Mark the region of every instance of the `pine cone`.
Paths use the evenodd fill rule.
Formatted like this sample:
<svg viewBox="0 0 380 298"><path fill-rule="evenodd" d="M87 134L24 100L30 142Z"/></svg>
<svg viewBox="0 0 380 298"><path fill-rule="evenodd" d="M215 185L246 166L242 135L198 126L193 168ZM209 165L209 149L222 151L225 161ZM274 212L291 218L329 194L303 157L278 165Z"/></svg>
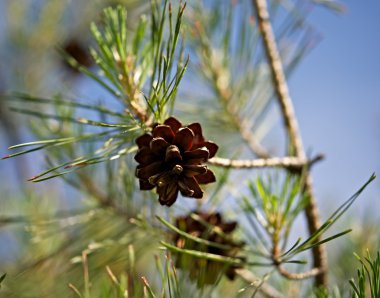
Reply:
<svg viewBox="0 0 380 298"><path fill-rule="evenodd" d="M94 61L91 56L89 50L85 47L84 42L80 41L80 40L75 38L71 38L63 45L63 49L66 53L77 61L79 65L87 67L91 67L94 63ZM79 73L78 69L72 66L65 60L63 60L63 65L71 72L75 74Z"/></svg>
<svg viewBox="0 0 380 298"><path fill-rule="evenodd" d="M171 117L164 121L164 125L156 125L151 133L145 134L135 139L139 149L134 159L139 163L136 169L136 175L139 179L141 190L150 190L156 188L159 198L160 204L170 206L176 201L179 191L184 197L202 198L203 192L199 185L215 182L215 177L212 171L207 168L204 164L208 159L213 157L219 148L215 143L205 140L202 134L201 124L197 123L193 123L184 127L175 117Z"/></svg>
<svg viewBox="0 0 380 298"><path fill-rule="evenodd" d="M224 249L218 247L210 246L195 242L178 234L174 236L175 245L180 248L194 250L229 257L236 257L243 245L243 242L238 243L231 240L231 235L237 226L237 222L224 222L220 213L192 212L200 217L198 221L190 215L176 218L176 226L180 229L194 236L216 243L228 246L228 248ZM177 255L176 266L185 270L189 270L191 279L196 279L200 285L205 284L214 284L222 271L227 277L232 281L235 277L234 269L239 268L238 264L229 265L219 262L196 258L183 254Z"/></svg>

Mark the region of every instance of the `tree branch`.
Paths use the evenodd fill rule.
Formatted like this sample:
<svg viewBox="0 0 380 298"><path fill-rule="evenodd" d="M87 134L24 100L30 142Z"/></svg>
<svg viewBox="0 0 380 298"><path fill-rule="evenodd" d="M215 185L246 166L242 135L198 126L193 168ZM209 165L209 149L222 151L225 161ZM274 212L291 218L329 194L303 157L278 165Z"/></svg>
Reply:
<svg viewBox="0 0 380 298"><path fill-rule="evenodd" d="M291 98L289 92L275 38L269 17L266 0L251 0L255 10L258 24L262 37L264 47L271 71L274 86L283 117L285 126L294 155L301 159L305 159L305 154ZM312 179L309 171L306 172L306 181L304 190L309 197L309 203L305 210L309 233L310 234L314 233L320 226L318 210L316 200L314 196L312 184ZM313 255L314 267L318 268L320 274L316 276L316 286L322 286L327 287L327 259L324 244L313 248Z"/></svg>

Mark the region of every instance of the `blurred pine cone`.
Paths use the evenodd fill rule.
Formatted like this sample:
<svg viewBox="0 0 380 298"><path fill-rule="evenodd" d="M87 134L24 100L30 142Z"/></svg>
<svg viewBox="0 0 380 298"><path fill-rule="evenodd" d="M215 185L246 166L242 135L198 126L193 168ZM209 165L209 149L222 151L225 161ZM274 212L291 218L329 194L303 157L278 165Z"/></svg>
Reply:
<svg viewBox="0 0 380 298"><path fill-rule="evenodd" d="M184 127L175 117L171 117L164 121L164 125L156 125L153 129L152 133L147 133L137 138L136 141L139 149L134 159L139 163L136 169L136 175L139 179L141 190L150 190L156 187L160 204L170 206L176 201L179 191L184 197L202 198L203 192L199 185L215 182L215 177L212 171L207 168L204 164L208 159L213 157L219 148L215 143L205 140L202 134L201 124L197 123L193 123Z"/></svg>
<svg viewBox="0 0 380 298"><path fill-rule="evenodd" d="M195 242L178 234L174 236L175 245L180 248L204 252L227 257L236 257L244 243L238 243L232 240L231 236L237 225L237 221L228 222L224 222L220 213L208 213L195 211L191 214L176 219L176 226L181 230L193 236L207 240L217 244L223 245L226 247L217 247ZM176 266L184 270L188 270L190 274L190 278L197 281L199 285L206 284L215 284L222 271L232 281L235 277L235 273L234 269L241 267L234 264L230 265L223 263L194 257L183 254L178 254L176 261Z"/></svg>
<svg viewBox="0 0 380 298"><path fill-rule="evenodd" d="M92 58L89 51L86 46L85 46L83 41L79 41L81 40L74 38L70 38L63 46L63 48L64 52L76 60L79 65L84 66L88 68L92 66L95 62ZM66 69L75 74L79 74L79 73L78 69L69 64L66 60L62 61Z"/></svg>

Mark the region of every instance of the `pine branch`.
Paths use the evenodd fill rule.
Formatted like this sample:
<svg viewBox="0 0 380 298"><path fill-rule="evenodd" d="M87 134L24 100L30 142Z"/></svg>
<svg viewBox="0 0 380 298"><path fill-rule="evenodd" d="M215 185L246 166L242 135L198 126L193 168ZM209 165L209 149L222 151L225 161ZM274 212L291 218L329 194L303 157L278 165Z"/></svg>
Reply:
<svg viewBox="0 0 380 298"><path fill-rule="evenodd" d="M261 279L257 277L250 271L246 269L235 269L235 273L243 279L248 282L253 286L257 287L260 292L265 296L263 297L274 298L283 298L286 297L277 291L277 290L266 283L265 282L263 283Z"/></svg>
<svg viewBox="0 0 380 298"><path fill-rule="evenodd" d="M211 158L208 162L213 165L229 168L243 169L246 168L257 168L272 167L283 168L294 171L301 170L306 166L310 168L314 163L323 159L323 155L317 155L317 156L309 160L296 157L276 157L259 159L247 160L234 160L223 158L217 157Z"/></svg>
<svg viewBox="0 0 380 298"><path fill-rule="evenodd" d="M281 266L278 266L277 269L280 274L288 279L295 280L301 280L306 279L317 276L321 274L321 270L318 268L314 268L308 271L299 273L293 273L288 271Z"/></svg>
<svg viewBox="0 0 380 298"><path fill-rule="evenodd" d="M275 89L283 117L285 127L287 131L292 151L293 151L295 156L304 159L305 155L296 117L288 88L275 38L270 20L266 0L251 0L255 9L257 20L262 37L264 47L269 64ZM313 190L312 179L309 170L306 175L306 181L304 190L309 197L309 203L305 209L308 226L309 234L313 234L320 227L319 217L319 213ZM313 248L313 255L314 267L318 268L320 274L316 276L316 287L322 286L327 287L327 258L324 246L320 245Z"/></svg>

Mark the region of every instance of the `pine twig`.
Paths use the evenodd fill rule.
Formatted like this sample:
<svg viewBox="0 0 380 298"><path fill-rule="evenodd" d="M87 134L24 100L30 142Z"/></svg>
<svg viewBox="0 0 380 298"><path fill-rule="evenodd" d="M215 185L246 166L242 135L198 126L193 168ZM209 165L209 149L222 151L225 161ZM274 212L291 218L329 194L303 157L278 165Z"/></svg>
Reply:
<svg viewBox="0 0 380 298"><path fill-rule="evenodd" d="M301 170L306 166L306 167L310 168L314 163L323 159L323 155L317 155L317 156L309 160L296 157L277 157L267 158L248 160L233 160L225 158L215 157L209 160L208 162L213 165L229 168L243 169L246 168L255 168L274 167L283 168L294 171Z"/></svg>
<svg viewBox="0 0 380 298"><path fill-rule="evenodd" d="M251 284L252 286L259 287L259 289L258 289L264 297L273 298L284 298L286 297L277 291L277 290L266 283L262 283L262 280L254 275L253 273L246 269L235 269L235 273L243 279Z"/></svg>
<svg viewBox="0 0 380 298"><path fill-rule="evenodd" d="M291 98L289 92L280 57L269 16L266 0L251 0L255 10L258 24L262 37L264 47L269 64L275 89L283 117L284 123L288 134L291 147L295 155L301 159L305 159L305 154ZM313 233L320 227L319 214L315 197L313 192L312 179L309 171L307 171L304 190L309 197L309 203L305 209L309 234ZM320 274L316 276L316 286L322 286L327 287L327 258L325 248L322 244L313 248L313 255L314 267L318 269Z"/></svg>
<svg viewBox="0 0 380 298"><path fill-rule="evenodd" d="M317 276L320 274L321 274L321 270L318 268L313 268L310 270L305 272L297 273L293 273L288 271L282 267L278 265L277 269L280 274L286 278L292 280L301 280Z"/></svg>

